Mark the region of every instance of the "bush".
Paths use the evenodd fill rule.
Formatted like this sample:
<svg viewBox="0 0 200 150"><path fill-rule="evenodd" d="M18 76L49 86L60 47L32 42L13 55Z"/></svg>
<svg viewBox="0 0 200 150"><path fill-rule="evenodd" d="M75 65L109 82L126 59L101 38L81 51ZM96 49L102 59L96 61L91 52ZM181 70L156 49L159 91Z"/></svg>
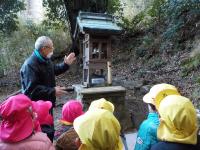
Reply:
<svg viewBox="0 0 200 150"><path fill-rule="evenodd" d="M200 91L200 88L198 87L197 87L192 91L191 95L191 99L195 102L194 104L197 109L200 109L200 93L199 95ZM200 123L200 122L199 121L199 123Z"/></svg>
<svg viewBox="0 0 200 150"><path fill-rule="evenodd" d="M30 22L27 24L21 24L18 31L13 32L10 36L3 37L6 35L3 35L0 36L2 40L1 42L0 57L0 70L4 70L6 69L8 71L14 69L19 70L19 69L26 58L33 52L35 40L40 36L45 35L45 36L49 36L53 41L55 49L55 53L59 53L63 51L68 47L71 42L70 36L69 36L68 32L63 30L62 28L58 29L53 28L49 26L42 25L36 25Z"/></svg>
<svg viewBox="0 0 200 150"><path fill-rule="evenodd" d="M182 73L183 76L187 76L190 72L199 68L200 64L200 54L197 55L193 57L191 57L182 62L181 66L182 65L183 66Z"/></svg>
<svg viewBox="0 0 200 150"><path fill-rule="evenodd" d="M162 12L161 9L165 2L164 0L154 0L146 2L145 8L146 9L142 10L130 20L126 18L123 18L122 21L121 25L128 33L137 31L138 30L145 30L152 27L154 25L158 22L160 23L161 21Z"/></svg>
<svg viewBox="0 0 200 150"><path fill-rule="evenodd" d="M156 57L156 58L149 60L148 64L149 64L151 69L156 71L157 70L162 67L166 65L168 63L166 62L160 57Z"/></svg>
<svg viewBox="0 0 200 150"><path fill-rule="evenodd" d="M138 35L134 33L145 33L142 44L141 44L139 49L135 51L137 55L142 57L148 53L145 52L147 48L149 52L154 51L166 52L170 52L170 53L179 51L185 49L187 45L187 41L194 39L195 35L197 35L199 31L200 9L200 5L199 0L151 0L146 3L145 9L139 12L134 18L130 20L127 18L123 18L121 24L125 31L126 35L125 37L129 36L134 37ZM159 39L156 41L151 39Z"/></svg>
<svg viewBox="0 0 200 150"><path fill-rule="evenodd" d="M163 7L164 13L164 17L165 21L168 25L166 29L163 34L163 36L165 39L169 39L177 41L177 40L181 40L183 37L184 39L183 33L187 29L195 28L195 22L196 22L200 19L198 19L200 16L200 4L199 0L183 0L179 1L179 0L176 1L172 0L168 0L164 6ZM186 37L187 35L190 39L190 37L187 33ZM180 32L182 28L183 32L181 32ZM181 37L182 35L182 38Z"/></svg>
<svg viewBox="0 0 200 150"><path fill-rule="evenodd" d="M136 32L137 30L141 30L140 27L141 21L144 20L145 15L144 14L143 12L142 12L138 14L131 20L127 19L129 18L124 18L123 16L122 21L122 23L120 23L120 26L128 33Z"/></svg>

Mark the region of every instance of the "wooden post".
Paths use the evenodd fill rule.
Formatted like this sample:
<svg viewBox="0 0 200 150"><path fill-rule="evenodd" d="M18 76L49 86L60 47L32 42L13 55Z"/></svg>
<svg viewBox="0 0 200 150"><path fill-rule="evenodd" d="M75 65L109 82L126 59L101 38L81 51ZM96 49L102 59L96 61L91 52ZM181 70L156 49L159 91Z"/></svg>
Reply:
<svg viewBox="0 0 200 150"><path fill-rule="evenodd" d="M108 69L107 77L107 81L108 85L112 85L112 77L111 66L111 62L109 60L107 63L107 71Z"/></svg>

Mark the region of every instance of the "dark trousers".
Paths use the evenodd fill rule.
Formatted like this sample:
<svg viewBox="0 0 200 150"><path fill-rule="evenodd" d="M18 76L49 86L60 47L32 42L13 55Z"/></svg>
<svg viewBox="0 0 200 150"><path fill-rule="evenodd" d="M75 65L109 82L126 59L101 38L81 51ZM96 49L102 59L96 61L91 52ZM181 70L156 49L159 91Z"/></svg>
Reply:
<svg viewBox="0 0 200 150"><path fill-rule="evenodd" d="M54 126L55 125L50 126L52 125L41 125L42 132L46 133L49 139L53 142L54 136L54 131L55 133Z"/></svg>
<svg viewBox="0 0 200 150"><path fill-rule="evenodd" d="M54 124L52 125L41 125L42 132L46 133L49 139L53 142L55 129L54 128ZM50 113L53 117L53 108L50 109Z"/></svg>

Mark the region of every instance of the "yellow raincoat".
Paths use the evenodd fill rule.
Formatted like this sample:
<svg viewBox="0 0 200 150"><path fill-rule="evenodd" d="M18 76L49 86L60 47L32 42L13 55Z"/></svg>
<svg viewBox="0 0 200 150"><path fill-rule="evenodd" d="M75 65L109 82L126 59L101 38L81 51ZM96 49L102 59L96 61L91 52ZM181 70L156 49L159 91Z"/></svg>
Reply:
<svg viewBox="0 0 200 150"><path fill-rule="evenodd" d="M159 140L164 141L187 144L194 144L194 146L197 142L197 129L198 131L197 122L197 118L195 109L193 105L189 99L185 97L177 95L171 95L166 97L165 97L160 104L158 111L161 117L160 124L158 128L157 135Z"/></svg>
<svg viewBox="0 0 200 150"><path fill-rule="evenodd" d="M88 110L85 114L75 119L74 124L74 128L78 135L82 143L80 147L79 146L79 150L121 150L123 149L123 145L120 136L120 132L121 128L119 123L117 119L114 117L113 113L107 110L103 109L95 108L97 109L92 109Z"/></svg>

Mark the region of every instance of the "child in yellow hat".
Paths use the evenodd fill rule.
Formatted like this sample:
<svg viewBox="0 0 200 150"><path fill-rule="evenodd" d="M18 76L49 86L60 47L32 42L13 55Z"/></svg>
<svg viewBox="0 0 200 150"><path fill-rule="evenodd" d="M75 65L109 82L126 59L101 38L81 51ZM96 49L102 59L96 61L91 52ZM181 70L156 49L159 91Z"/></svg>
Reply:
<svg viewBox="0 0 200 150"><path fill-rule="evenodd" d="M147 119L143 121L139 128L135 146L135 150L150 150L151 146L158 142L157 137L157 129L159 125L160 121L159 120L159 115L157 112L158 107L159 109L159 105L163 98L167 96L168 95L180 95L177 89L172 85L164 83L160 83L162 84L157 84L153 86L147 94L143 97L143 101L148 104L149 113Z"/></svg>
<svg viewBox="0 0 200 150"><path fill-rule="evenodd" d="M87 112L83 115L75 119L74 124L74 128L78 135L80 139L77 145L79 146L79 150L123 150L123 145L120 136L120 131L121 129L120 125L118 121L113 114L114 109L114 105L110 102L102 98L103 99L97 100L92 102Z"/></svg>
<svg viewBox="0 0 200 150"><path fill-rule="evenodd" d="M159 142L153 146L152 146L151 150L196 150L198 149L196 145L197 143L197 132L198 128L197 121L197 117L195 109L192 103L188 98L178 95L171 95L166 97L165 97L160 104L158 111L160 115L160 124L158 128L157 135L160 142Z"/></svg>

